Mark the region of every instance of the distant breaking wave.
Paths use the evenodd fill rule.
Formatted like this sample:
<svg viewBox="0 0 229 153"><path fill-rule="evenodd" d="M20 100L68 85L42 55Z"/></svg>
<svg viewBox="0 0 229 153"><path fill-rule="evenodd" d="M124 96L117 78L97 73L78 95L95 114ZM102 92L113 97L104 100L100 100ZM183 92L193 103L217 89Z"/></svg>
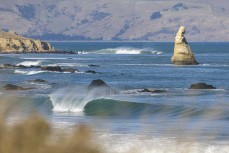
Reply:
<svg viewBox="0 0 229 153"><path fill-rule="evenodd" d="M162 54L162 52L161 51L157 51L151 48L145 48L141 49L137 48L125 47L120 47L116 48L112 48L104 49L93 51L79 51L78 54L134 54L132 55L137 54Z"/></svg>
<svg viewBox="0 0 229 153"><path fill-rule="evenodd" d="M16 64L18 65L31 66L31 65L36 66L41 65L42 61L40 60L36 60L38 61L26 61Z"/></svg>

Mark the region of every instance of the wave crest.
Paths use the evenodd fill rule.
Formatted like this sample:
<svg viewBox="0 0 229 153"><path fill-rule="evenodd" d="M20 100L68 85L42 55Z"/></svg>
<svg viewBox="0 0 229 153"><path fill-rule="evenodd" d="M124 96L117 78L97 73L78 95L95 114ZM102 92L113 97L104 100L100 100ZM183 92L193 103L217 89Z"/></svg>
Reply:
<svg viewBox="0 0 229 153"><path fill-rule="evenodd" d="M138 54L162 54L162 52L160 51L155 50L151 48L146 48L140 49L140 48L124 47L120 47L116 48L110 48L104 49L93 51L79 51L78 54L122 54L126 55L131 54L135 55Z"/></svg>
<svg viewBox="0 0 229 153"><path fill-rule="evenodd" d="M103 87L99 87L92 89L89 92L88 89L86 87L80 86L71 87L60 89L56 91L49 95L51 101L53 106L53 111L58 112L80 112L84 111L84 109L85 105L91 101L104 97L107 97L108 95L106 91L107 89Z"/></svg>

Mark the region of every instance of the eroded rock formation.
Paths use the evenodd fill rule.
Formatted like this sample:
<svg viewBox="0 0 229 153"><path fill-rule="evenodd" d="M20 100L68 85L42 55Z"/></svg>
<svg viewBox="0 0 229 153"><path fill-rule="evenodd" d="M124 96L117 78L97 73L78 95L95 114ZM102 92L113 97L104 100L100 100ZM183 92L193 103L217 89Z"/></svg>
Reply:
<svg viewBox="0 0 229 153"><path fill-rule="evenodd" d="M179 30L176 35L175 39L174 54L171 60L173 64L180 65L197 65L198 63L195 58L195 57L190 48L190 47L187 42L185 36L184 38L185 30L186 30L185 27L180 27Z"/></svg>
<svg viewBox="0 0 229 153"><path fill-rule="evenodd" d="M44 52L55 51L54 49L49 43L40 41L39 40L35 40L24 37L21 36L14 32L4 32L0 31L0 52L10 53L11 52Z"/></svg>

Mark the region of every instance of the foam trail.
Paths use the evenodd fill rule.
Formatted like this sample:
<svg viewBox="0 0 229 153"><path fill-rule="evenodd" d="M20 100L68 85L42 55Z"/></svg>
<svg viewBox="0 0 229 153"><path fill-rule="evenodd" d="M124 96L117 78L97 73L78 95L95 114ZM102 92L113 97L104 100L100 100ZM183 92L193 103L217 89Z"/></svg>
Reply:
<svg viewBox="0 0 229 153"><path fill-rule="evenodd" d="M14 73L28 75L32 75L46 72L44 71L27 71L19 70L15 70Z"/></svg>
<svg viewBox="0 0 229 153"><path fill-rule="evenodd" d="M40 60L36 61L25 61L17 64L17 66L20 65L29 66L34 65L32 66L37 66L41 64L43 62Z"/></svg>

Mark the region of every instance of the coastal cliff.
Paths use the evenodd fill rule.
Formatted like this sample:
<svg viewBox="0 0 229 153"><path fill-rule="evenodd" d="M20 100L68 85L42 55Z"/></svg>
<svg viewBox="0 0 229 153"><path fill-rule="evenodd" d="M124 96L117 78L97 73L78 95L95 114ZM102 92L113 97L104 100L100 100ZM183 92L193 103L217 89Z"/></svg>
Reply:
<svg viewBox="0 0 229 153"><path fill-rule="evenodd" d="M4 53L19 52L51 52L55 51L54 49L49 43L38 40L36 40L24 37L19 35L15 32L6 32L0 31L0 52Z"/></svg>

